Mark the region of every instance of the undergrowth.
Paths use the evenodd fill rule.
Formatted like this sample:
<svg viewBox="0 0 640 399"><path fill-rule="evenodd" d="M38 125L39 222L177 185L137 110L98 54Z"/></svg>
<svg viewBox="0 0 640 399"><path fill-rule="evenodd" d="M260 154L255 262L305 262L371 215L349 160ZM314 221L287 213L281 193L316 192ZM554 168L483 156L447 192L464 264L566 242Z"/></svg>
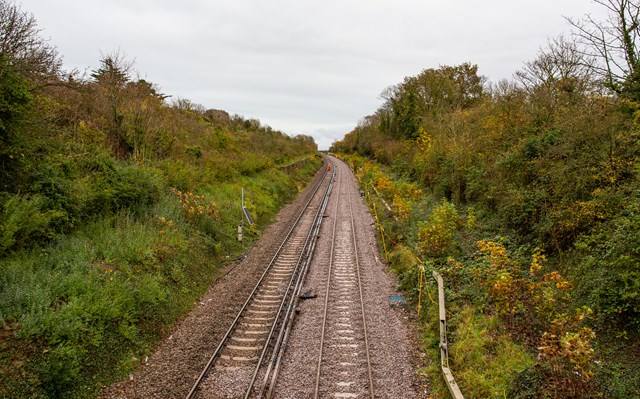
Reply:
<svg viewBox="0 0 640 399"><path fill-rule="evenodd" d="M631 335L620 329L613 338L611 330L601 328L602 315L595 315L587 303L599 312L598 303L581 292L599 293L593 287L602 277L590 281L571 275L569 265L583 265L585 274L605 273L612 278L626 275L612 273L622 260L631 258L602 245L601 233L612 230L605 224L580 240L570 258L560 258L528 243L519 241L516 234L503 226L490 212L470 206L460 206L422 191L417 185L394 175L382 166L362 157L342 155L354 170L367 199L379 222L378 235L381 246L384 238L385 256L398 278L400 287L420 311L423 336L423 348L431 360L426 369L433 383L431 395L435 398L445 398L449 395L441 373L439 359L439 329L436 285L431 276L431 270L438 270L445 280L450 366L465 398L591 398L602 397L621 398L638 396L639 385L634 373L637 369ZM635 242L634 213L623 211L608 241L629 245ZM612 262L609 268L599 270L589 265L597 260ZM629 323L632 332L635 319L631 318ZM632 303L630 298L622 302L627 306ZM602 303L611 297L600 296ZM420 290L421 268L423 285ZM387 211L384 199L391 209ZM616 356L622 350L625 356Z"/></svg>
<svg viewBox="0 0 640 399"><path fill-rule="evenodd" d="M319 166L319 158L301 163L301 168L292 175L272 169L234 183L203 186L196 199L202 203L181 201L175 190L164 192L153 205L91 218L73 232L38 247L21 249L0 260L0 321L3 327L0 339L3 369L10 370L0 381L0 397L92 397L99 388L125 375L143 359L180 316L192 308L195 299L205 291L226 261L236 257L243 251L234 234L240 215L240 186L245 187L246 203L258 224L247 233L248 245L273 218L279 209L296 194L313 175ZM216 213L208 214L203 204L215 204Z"/></svg>

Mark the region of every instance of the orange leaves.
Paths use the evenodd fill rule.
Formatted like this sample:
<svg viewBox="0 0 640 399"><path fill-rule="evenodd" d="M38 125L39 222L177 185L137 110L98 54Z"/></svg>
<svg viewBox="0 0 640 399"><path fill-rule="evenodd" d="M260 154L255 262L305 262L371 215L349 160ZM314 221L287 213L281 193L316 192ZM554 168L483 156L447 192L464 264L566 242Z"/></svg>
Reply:
<svg viewBox="0 0 640 399"><path fill-rule="evenodd" d="M180 190L172 189L176 196L179 200L186 218L192 220L202 216L210 217L215 219L219 219L220 215L216 205L212 203L205 204L205 197L196 195L192 192L181 192Z"/></svg>
<svg viewBox="0 0 640 399"><path fill-rule="evenodd" d="M496 309L501 316L508 317L527 312L541 322L552 317L560 302L564 301L572 287L568 280L555 270L541 275L547 261L546 256L538 249L534 250L528 269L528 274L523 273L525 269L515 260L508 255L505 247L501 244L495 242L480 240L477 244L478 248L489 268L484 270L479 273L480 282L486 287L490 296L494 302Z"/></svg>
<svg viewBox="0 0 640 399"><path fill-rule="evenodd" d="M164 217L160 216L156 218L161 225L165 226L170 229L174 227L174 223L172 220L168 220Z"/></svg>

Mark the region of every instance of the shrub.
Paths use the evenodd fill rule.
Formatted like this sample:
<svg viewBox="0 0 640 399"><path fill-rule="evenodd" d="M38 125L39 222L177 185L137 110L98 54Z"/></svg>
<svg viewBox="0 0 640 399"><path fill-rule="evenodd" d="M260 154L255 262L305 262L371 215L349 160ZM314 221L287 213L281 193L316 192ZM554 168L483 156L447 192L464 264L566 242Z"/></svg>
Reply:
<svg viewBox="0 0 640 399"><path fill-rule="evenodd" d="M519 375L512 383L510 396L518 399L543 398L550 399L573 398L597 398L601 397L598 391L593 384L594 357L595 353L591 343L595 338L595 333L589 328L584 325L585 318L591 312L587 309L580 309L573 315L562 314L551 322L549 330L542 335L539 343L537 361L535 367L531 367Z"/></svg>
<svg viewBox="0 0 640 399"><path fill-rule="evenodd" d="M54 233L49 227L55 220L65 215L59 211L43 211L44 197L36 195L27 197L16 195L5 195L0 204L0 253L23 245L29 240L36 239L49 238L53 237Z"/></svg>
<svg viewBox="0 0 640 399"><path fill-rule="evenodd" d="M574 273L577 295L581 304L592 307L599 322L608 326L615 325L621 330L640 335L640 200L634 197L618 215L580 238L575 245L579 261Z"/></svg>
<svg viewBox="0 0 640 399"><path fill-rule="evenodd" d="M454 235L462 226L462 219L460 218L454 205L443 199L440 204L434 207L427 221L418 224L419 230L419 245L422 255L429 257L444 257L448 255L454 242Z"/></svg>
<svg viewBox="0 0 640 399"><path fill-rule="evenodd" d="M86 208L92 213L98 213L115 212L126 209L143 209L158 200L164 184L162 177L156 169L136 166L116 166L113 170L95 175L92 181Z"/></svg>

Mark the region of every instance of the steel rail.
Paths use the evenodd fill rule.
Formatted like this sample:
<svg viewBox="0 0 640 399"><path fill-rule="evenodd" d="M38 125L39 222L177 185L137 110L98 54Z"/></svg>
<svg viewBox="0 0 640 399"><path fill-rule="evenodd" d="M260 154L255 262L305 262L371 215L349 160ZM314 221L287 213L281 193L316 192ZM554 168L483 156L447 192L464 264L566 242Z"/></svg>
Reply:
<svg viewBox="0 0 640 399"><path fill-rule="evenodd" d="M201 384L204 380L210 369L229 339L231 335L236 328L245 311L255 296L259 288L280 255L283 249L311 203L315 197L320 188L324 183L328 173L327 168L323 168L324 172L322 177L297 217L278 248L275 254L268 265L240 310L237 315L210 358L186 397L186 399L194 399ZM269 343L266 341L265 346Z"/></svg>
<svg viewBox="0 0 640 399"><path fill-rule="evenodd" d="M328 309L328 305L330 285L331 276L333 264L334 253L336 238L336 233L337 219L339 204L339 200L341 188L341 184L339 182L337 192L333 224L332 229L332 237L329 261L329 267L328 267L325 297L324 304L323 319L319 349L319 353L317 366L316 381L314 395L315 399L319 398L319 389L321 372L321 368L325 335ZM342 172L337 178L342 181Z"/></svg>
<svg viewBox="0 0 640 399"><path fill-rule="evenodd" d="M334 168L330 181L316 212L297 261L282 299L280 305L268 336L246 392L245 393L244 399L248 399L251 395L260 369L267 353L274 332L282 315L284 309L286 309L278 336L272 348L272 356L267 368L265 379L268 379L269 373L271 372L273 360L279 350L285 325L288 318L292 311L292 304L294 300L296 292L300 290L304 266L300 267L303 259L309 259L309 249L315 242L313 236L316 224L322 221L321 213L322 207L328 197L331 187L331 180L335 172ZM259 397L263 395L264 388L260 387ZM287 299L289 303L285 306Z"/></svg>
<svg viewBox="0 0 640 399"><path fill-rule="evenodd" d="M374 388L373 384L372 371L368 340L368 330L364 305L360 268L360 264L358 254L354 221L351 197L351 191L348 189L349 201L349 205L351 224L353 241L356 264L356 268L358 280L358 285L360 297L361 310L362 314L364 334L365 349L367 361L368 376L370 391L370 398L374 399Z"/></svg>
<svg viewBox="0 0 640 399"><path fill-rule="evenodd" d="M360 272L360 266L353 213L351 197L351 190L347 189L351 227L352 242L355 256L355 262L362 318L363 324L364 340L366 356L369 391L371 399L375 399L368 339L368 330L364 305L364 298L362 290L362 282ZM334 260L334 250L336 239L336 227L339 204L341 185L339 185L338 190L332 235L332 241L330 255L330 260L326 288L323 319L320 343L320 351L318 359L314 397L315 399L319 398L321 371L323 356L323 350L325 338L328 309L329 294L331 277Z"/></svg>
<svg viewBox="0 0 640 399"><path fill-rule="evenodd" d="M332 190L333 182L335 175L335 166L334 168L327 191L316 217L316 221L311 233L312 240L308 252L306 259L293 292L285 319L276 342L273 354L263 380L259 393L258 398L263 398L270 399L273 395L280 368L281 363L295 319L297 306L299 301L299 296L312 260L319 234L325 212L328 204L329 196Z"/></svg>

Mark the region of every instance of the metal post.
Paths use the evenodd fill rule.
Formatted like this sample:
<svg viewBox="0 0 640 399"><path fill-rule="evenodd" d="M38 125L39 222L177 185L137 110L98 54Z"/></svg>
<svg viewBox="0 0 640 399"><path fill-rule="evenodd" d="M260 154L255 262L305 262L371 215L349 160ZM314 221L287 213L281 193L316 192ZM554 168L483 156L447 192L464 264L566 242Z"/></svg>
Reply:
<svg viewBox="0 0 640 399"><path fill-rule="evenodd" d="M244 189L242 186L241 191L241 222L238 230L238 238L242 245L243 251L244 253Z"/></svg>

